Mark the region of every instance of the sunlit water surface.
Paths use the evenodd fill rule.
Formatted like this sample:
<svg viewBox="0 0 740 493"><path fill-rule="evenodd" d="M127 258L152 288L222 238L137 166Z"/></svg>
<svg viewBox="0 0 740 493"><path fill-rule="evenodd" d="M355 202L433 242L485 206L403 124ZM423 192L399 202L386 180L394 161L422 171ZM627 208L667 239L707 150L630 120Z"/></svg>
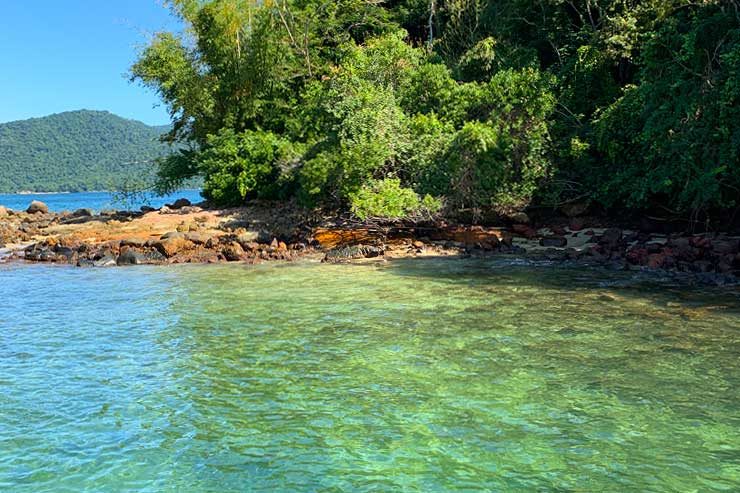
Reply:
<svg viewBox="0 0 740 493"><path fill-rule="evenodd" d="M192 202L197 203L203 200L198 190L188 189L177 191L169 195L163 196L158 196L151 194L134 194L130 196L118 195L108 192L47 193L43 194L0 194L0 205L15 210L25 210L34 199L44 202L51 212L74 211L81 208L89 208L96 212L106 209L116 209L137 210L143 205L151 206L158 208L179 198L186 198Z"/></svg>
<svg viewBox="0 0 740 493"><path fill-rule="evenodd" d="M68 491L266 491L512 491L634 491L669 492L740 491L740 296L736 288L692 288L626 273L526 266L477 261L422 260L369 265L182 266L92 270L33 266L0 266L0 491L25 492Z"/></svg>

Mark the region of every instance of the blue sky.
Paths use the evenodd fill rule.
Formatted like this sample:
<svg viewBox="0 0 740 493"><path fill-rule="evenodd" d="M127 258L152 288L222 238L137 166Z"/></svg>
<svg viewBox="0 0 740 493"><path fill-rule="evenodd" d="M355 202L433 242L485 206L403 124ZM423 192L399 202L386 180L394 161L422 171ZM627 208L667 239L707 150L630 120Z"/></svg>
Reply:
<svg viewBox="0 0 740 493"><path fill-rule="evenodd" d="M159 103L157 96L136 84L130 84L125 76L139 49L152 33L163 29L174 30L178 28L177 22L159 0L10 0L3 3L0 13L0 123L77 109L107 110L124 117L140 120L149 124L164 124L170 122L164 106L153 107Z"/></svg>

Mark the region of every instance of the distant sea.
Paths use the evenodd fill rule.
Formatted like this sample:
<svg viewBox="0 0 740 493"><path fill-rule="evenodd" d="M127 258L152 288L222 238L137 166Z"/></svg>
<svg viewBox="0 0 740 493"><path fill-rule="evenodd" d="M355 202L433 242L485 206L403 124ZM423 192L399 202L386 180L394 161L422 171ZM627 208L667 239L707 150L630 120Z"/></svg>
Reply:
<svg viewBox="0 0 740 493"><path fill-rule="evenodd" d="M121 201L116 199L112 193L108 192L51 193L47 194L0 194L0 205L15 210L25 210L34 199L46 203L52 212L71 211L82 208L89 208L96 212L107 209L128 210L138 210L141 206L146 205L158 208L179 198L186 198L195 203L203 201L199 190L191 189L186 189L174 193L170 195L161 197L150 195L143 197L138 197L134 200Z"/></svg>

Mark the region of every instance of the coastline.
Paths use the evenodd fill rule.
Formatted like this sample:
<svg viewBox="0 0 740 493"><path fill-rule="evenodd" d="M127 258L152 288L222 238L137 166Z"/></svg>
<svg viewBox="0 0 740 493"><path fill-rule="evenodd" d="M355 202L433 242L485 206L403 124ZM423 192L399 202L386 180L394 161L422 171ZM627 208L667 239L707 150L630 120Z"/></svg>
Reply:
<svg viewBox="0 0 740 493"><path fill-rule="evenodd" d="M238 208L216 209L195 205L184 199L157 209L144 207L142 211L103 211L97 215L86 209L66 213L13 211L0 207L0 262L51 263L88 267L105 267L148 264L162 265L186 263L255 263L305 259L337 263L437 256L450 257L497 257L632 270L685 273L723 283L740 281L740 237L721 233L687 234L665 234L609 227L587 218L576 218L564 226L557 221L540 224L511 222L494 227L444 222L371 224L353 222L347 218L300 208L291 203L257 203Z"/></svg>

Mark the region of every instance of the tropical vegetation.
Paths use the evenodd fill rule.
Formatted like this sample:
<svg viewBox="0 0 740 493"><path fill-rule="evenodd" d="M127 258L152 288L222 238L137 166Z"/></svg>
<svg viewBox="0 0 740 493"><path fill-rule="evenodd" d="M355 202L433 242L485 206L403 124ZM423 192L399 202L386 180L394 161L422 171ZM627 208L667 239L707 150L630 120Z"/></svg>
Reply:
<svg viewBox="0 0 740 493"><path fill-rule="evenodd" d="M137 121L127 120L107 112L82 110L57 114L45 117L0 124L0 193L13 193L21 191L72 192L99 190L109 190L145 186L154 180L153 164L156 158L167 155L171 149L158 139L169 127L152 127Z"/></svg>
<svg viewBox="0 0 740 493"><path fill-rule="evenodd" d="M172 0L170 6L186 28L180 33L162 32L153 37L131 69L131 78L157 91L169 110L174 124L166 138L182 148L159 162L157 187L168 192L195 175L204 178L206 196L218 204L237 204L254 199L297 199L305 203L347 208L362 217L416 215L440 209L507 212L532 205L553 206L573 201L588 201L606 211L643 211L680 216L710 215L739 206L740 186L740 0L346 0Z"/></svg>

